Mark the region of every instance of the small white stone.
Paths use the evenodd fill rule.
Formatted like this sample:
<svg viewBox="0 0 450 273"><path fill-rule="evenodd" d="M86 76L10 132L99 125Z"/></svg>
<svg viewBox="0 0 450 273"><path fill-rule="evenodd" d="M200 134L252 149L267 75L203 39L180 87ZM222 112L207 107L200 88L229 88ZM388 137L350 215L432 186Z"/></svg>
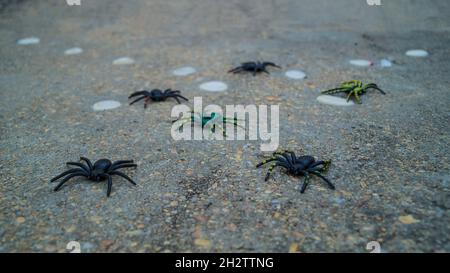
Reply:
<svg viewBox="0 0 450 273"><path fill-rule="evenodd" d="M406 52L406 55L410 57L420 57L418 58L423 57L421 58L429 56L429 53L427 51L423 50L410 50Z"/></svg>
<svg viewBox="0 0 450 273"><path fill-rule="evenodd" d="M227 90L228 86L224 83L219 81L210 81L212 82L207 82L200 85L200 89L207 91L214 92L221 92Z"/></svg>
<svg viewBox="0 0 450 273"><path fill-rule="evenodd" d="M384 59L380 60L380 66L385 68L390 67L394 66L393 65L392 61L391 61L387 59Z"/></svg>
<svg viewBox="0 0 450 273"><path fill-rule="evenodd" d="M135 63L134 59L127 57L122 57L120 58L119 58L113 61L113 64L116 65L130 65Z"/></svg>
<svg viewBox="0 0 450 273"><path fill-rule="evenodd" d="M83 49L78 47L74 47L74 48L67 49L64 53L66 55L75 55L83 53Z"/></svg>
<svg viewBox="0 0 450 273"><path fill-rule="evenodd" d="M342 98L337 97L328 95L322 95L316 98L321 103L336 106L350 106L354 105L354 102L352 101L347 102L347 100Z"/></svg>
<svg viewBox="0 0 450 273"><path fill-rule="evenodd" d="M187 76L196 72L196 69L188 66L189 67L184 67L178 68L173 71L173 75L178 76Z"/></svg>
<svg viewBox="0 0 450 273"><path fill-rule="evenodd" d="M374 64L371 61L367 60L360 59L356 59L354 60L350 60L349 63L355 66L364 67L368 67Z"/></svg>
<svg viewBox="0 0 450 273"><path fill-rule="evenodd" d="M104 100L106 101L101 101L96 103L93 105L93 109L94 111L98 111L109 110L117 108L121 106L120 102L112 100Z"/></svg>
<svg viewBox="0 0 450 273"><path fill-rule="evenodd" d="M40 43L40 39L36 37L27 37L29 38L24 38L17 41L17 44L20 45L29 45L36 44Z"/></svg>
<svg viewBox="0 0 450 273"><path fill-rule="evenodd" d="M287 77L293 79L299 80L304 79L306 78L306 74L302 71L296 70L290 70L285 73L286 78Z"/></svg>

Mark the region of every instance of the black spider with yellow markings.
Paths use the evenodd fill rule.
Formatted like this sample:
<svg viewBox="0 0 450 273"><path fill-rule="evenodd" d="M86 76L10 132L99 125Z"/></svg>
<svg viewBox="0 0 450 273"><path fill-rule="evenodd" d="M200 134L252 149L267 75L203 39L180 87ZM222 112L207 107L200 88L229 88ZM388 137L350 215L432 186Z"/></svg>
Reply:
<svg viewBox="0 0 450 273"><path fill-rule="evenodd" d="M269 168L267 175L266 173L265 181L268 180L274 168L278 166L286 169L288 174L296 176L304 176L305 178L304 182L301 189L301 193L304 193L309 183L310 175L314 175L319 177L325 181L328 185L330 189L334 190L335 186L325 177L321 173L325 172L328 168L331 163L330 161L316 161L313 156L303 156L297 157L294 152L290 151L286 151L282 152L274 152L272 157L265 160L260 163L256 166L257 168L270 162L274 162Z"/></svg>
<svg viewBox="0 0 450 273"><path fill-rule="evenodd" d="M362 81L356 80L346 82L342 83L340 87L324 91L322 91L322 94L326 94L329 95L338 93L343 92L348 94L347 97L347 102L349 101L352 96L354 96L357 103L361 104L361 101L360 96L367 92L368 89L375 89L379 91L384 95L386 94L385 92L378 87L375 83L363 84Z"/></svg>

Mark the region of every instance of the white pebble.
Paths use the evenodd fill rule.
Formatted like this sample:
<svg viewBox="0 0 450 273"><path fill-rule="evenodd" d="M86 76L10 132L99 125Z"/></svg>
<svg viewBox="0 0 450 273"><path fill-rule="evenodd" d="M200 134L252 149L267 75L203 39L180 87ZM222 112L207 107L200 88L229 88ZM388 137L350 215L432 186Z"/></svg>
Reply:
<svg viewBox="0 0 450 273"><path fill-rule="evenodd" d="M425 57L429 56L429 53L427 51L423 50L410 50L406 52L406 55L410 57Z"/></svg>
<svg viewBox="0 0 450 273"><path fill-rule="evenodd" d="M17 44L20 45L29 45L36 44L40 43L40 39L36 37L27 37L29 38L24 38L17 41Z"/></svg>
<svg viewBox="0 0 450 273"><path fill-rule="evenodd" d="M350 60L350 62L349 63L355 66L364 67L368 67L372 65L373 63L371 61L367 60L360 59L356 59L354 60Z"/></svg>
<svg viewBox="0 0 450 273"><path fill-rule="evenodd" d="M212 82L207 82L200 85L200 89L207 91L214 92L221 92L227 90L228 86L224 83L219 81L210 81Z"/></svg>
<svg viewBox="0 0 450 273"><path fill-rule="evenodd" d="M78 47L74 47L74 48L67 49L64 53L66 55L75 55L83 53L83 49Z"/></svg>
<svg viewBox="0 0 450 273"><path fill-rule="evenodd" d="M380 66L385 68L390 67L394 66L393 65L392 61L391 61L387 59L384 59L380 60Z"/></svg>
<svg viewBox="0 0 450 273"><path fill-rule="evenodd" d="M130 65L135 63L135 62L132 58L126 57L123 57L119 58L113 61L113 64L116 65Z"/></svg>
<svg viewBox="0 0 450 273"><path fill-rule="evenodd" d="M285 73L286 78L287 77L293 79L299 80L304 79L306 78L306 74L302 71L296 70L290 70Z"/></svg>
<svg viewBox="0 0 450 273"><path fill-rule="evenodd" d="M354 105L354 102L352 101L347 102L347 100L342 98L337 97L328 95L322 95L316 98L321 103L336 106L350 106Z"/></svg>
<svg viewBox="0 0 450 273"><path fill-rule="evenodd" d="M173 75L178 76L187 76L196 72L196 69L192 67L180 67L182 68L178 68L173 71Z"/></svg>
<svg viewBox="0 0 450 273"><path fill-rule="evenodd" d="M117 108L121 106L120 102L112 100L104 100L106 101L101 101L96 103L93 105L93 109L94 111L98 111L109 110Z"/></svg>

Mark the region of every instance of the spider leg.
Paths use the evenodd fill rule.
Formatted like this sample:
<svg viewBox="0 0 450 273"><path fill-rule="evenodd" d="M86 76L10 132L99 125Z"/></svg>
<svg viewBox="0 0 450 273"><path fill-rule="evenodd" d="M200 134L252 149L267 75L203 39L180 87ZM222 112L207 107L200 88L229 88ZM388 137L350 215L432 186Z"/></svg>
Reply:
<svg viewBox="0 0 450 273"><path fill-rule="evenodd" d="M360 96L355 92L355 94L354 92L355 98L358 104L362 104Z"/></svg>
<svg viewBox="0 0 450 273"><path fill-rule="evenodd" d="M331 161L318 161L314 163L310 166L310 170L311 169L318 166L323 165L325 170L326 169L327 169L331 163Z"/></svg>
<svg viewBox="0 0 450 273"><path fill-rule="evenodd" d="M266 66L270 66L275 67L280 69L283 68L279 66L272 62L265 62L261 65Z"/></svg>
<svg viewBox="0 0 450 273"><path fill-rule="evenodd" d="M291 162L293 162L293 163L297 160L296 156L294 152L289 150L284 150L286 151L284 152L289 154L291 158Z"/></svg>
<svg viewBox="0 0 450 273"><path fill-rule="evenodd" d="M50 180L50 182L54 182L59 179L69 174L76 173L84 173L86 172L82 169L78 168L73 168L75 169L71 169L62 173L55 177Z"/></svg>
<svg viewBox="0 0 450 273"><path fill-rule="evenodd" d="M58 191L64 183L65 183L70 179L77 176L82 176L87 177L87 174L83 172L80 171L80 172L73 173L64 178L54 189L54 191Z"/></svg>
<svg viewBox="0 0 450 273"><path fill-rule="evenodd" d="M256 165L256 168L258 168L268 163L273 161L277 161L278 159L278 158L274 156L268 159L266 159Z"/></svg>
<svg viewBox="0 0 450 273"><path fill-rule="evenodd" d="M269 75L271 74L264 68L262 71L263 72Z"/></svg>
<svg viewBox="0 0 450 273"><path fill-rule="evenodd" d="M190 123L192 127L193 126L197 123L202 124L202 115L198 113L194 112L192 112L190 117L183 118L179 118L179 119L173 121L173 123L177 121L182 121L182 126L181 124L180 128L185 124Z"/></svg>
<svg viewBox="0 0 450 273"><path fill-rule="evenodd" d="M286 153L283 151L276 151L272 154L275 155L277 155L281 157L285 160L289 161L291 159L286 157Z"/></svg>
<svg viewBox="0 0 450 273"><path fill-rule="evenodd" d="M91 162L88 158L84 157L80 157L80 161L85 161L87 165L89 168L89 170L92 170L93 168L93 166Z"/></svg>
<svg viewBox="0 0 450 273"><path fill-rule="evenodd" d="M273 153L275 154L271 157L262 161L262 162L256 165L256 168L260 168L259 167L273 161L277 161L288 164L287 159L283 157L282 154L279 154ZM278 155L278 158L277 156Z"/></svg>
<svg viewBox="0 0 450 273"><path fill-rule="evenodd" d="M245 127L244 126L239 124L239 120L228 121L230 120L226 118L225 117L223 121L226 125L226 123L232 123L234 126L239 127L243 129L245 129Z"/></svg>
<svg viewBox="0 0 450 273"><path fill-rule="evenodd" d="M137 185L132 179L122 172L118 171L113 171L108 174L113 175L117 175L122 177L130 182L131 184L136 185Z"/></svg>
<svg viewBox="0 0 450 273"><path fill-rule="evenodd" d="M269 168L267 173L265 177L265 181L269 181L268 180L271 174L276 166L276 162L275 164L272 164Z"/></svg>
<svg viewBox="0 0 450 273"><path fill-rule="evenodd" d="M323 167L318 166L311 168L309 168L306 170L309 172L316 171L320 173L322 173L326 171L327 170Z"/></svg>
<svg viewBox="0 0 450 273"><path fill-rule="evenodd" d="M106 177L108 179L107 190L107 197L109 197L112 189L112 179L110 175L108 174L104 174L103 177Z"/></svg>
<svg viewBox="0 0 450 273"><path fill-rule="evenodd" d="M143 96L131 102L129 105L133 105L135 103L147 97L144 95Z"/></svg>
<svg viewBox="0 0 450 273"><path fill-rule="evenodd" d="M305 191L309 183L310 176L309 178L309 176L306 172L305 174L305 178L301 188L300 193L302 193L302 195Z"/></svg>
<svg viewBox="0 0 450 273"><path fill-rule="evenodd" d="M277 161L276 163L272 164L269 168L267 173L265 177L265 181L269 181L268 180L275 167L279 166L281 167L288 168L288 165L282 162Z"/></svg>
<svg viewBox="0 0 450 273"><path fill-rule="evenodd" d="M181 95L177 94L175 94L175 96L183 99L187 101L189 101L187 98Z"/></svg>
<svg viewBox="0 0 450 273"><path fill-rule="evenodd" d="M143 95L149 92L147 91L138 91L134 93L133 93L128 97L129 99L136 96Z"/></svg>
<svg viewBox="0 0 450 273"><path fill-rule="evenodd" d="M179 121L182 121L182 125L188 123L188 122L192 122L192 118L190 116L189 118L185 118L179 119L172 121L172 123Z"/></svg>
<svg viewBox="0 0 450 273"><path fill-rule="evenodd" d="M238 73L242 71L243 69L243 67L241 66L234 68L228 71L228 73Z"/></svg>
<svg viewBox="0 0 450 273"><path fill-rule="evenodd" d="M211 130L209 132L209 136L210 136L214 133L216 132L216 127L221 130L224 137L227 137L225 130L219 123L213 123L212 127L211 125ZM208 125L210 124L208 120ZM203 129L206 125L206 123L204 127L203 125Z"/></svg>
<svg viewBox="0 0 450 273"><path fill-rule="evenodd" d="M114 167L114 166L126 163L132 163L135 161L131 160L121 160L117 161L113 162L114 163L110 166L113 167Z"/></svg>
<svg viewBox="0 0 450 273"><path fill-rule="evenodd" d="M386 95L386 93L375 84L373 83L369 84L368 83L365 87L365 89L371 88L379 91L384 95Z"/></svg>
<svg viewBox="0 0 450 273"><path fill-rule="evenodd" d="M287 162L291 164L295 162L295 157L294 153L286 150L282 152L281 151L277 151L272 154L277 155L278 155L282 157L284 162Z"/></svg>
<svg viewBox="0 0 450 273"><path fill-rule="evenodd" d="M346 99L348 103L350 99L352 95L353 94L357 94L353 91L355 90L351 90L348 94Z"/></svg>
<svg viewBox="0 0 450 273"><path fill-rule="evenodd" d="M177 104L181 104L180 100L174 95L169 96L172 97L179 103Z"/></svg>
<svg viewBox="0 0 450 273"><path fill-rule="evenodd" d="M88 167L81 163L77 162L67 162L66 165L69 165L81 167L82 169L88 173L90 173L90 171Z"/></svg>
<svg viewBox="0 0 450 273"><path fill-rule="evenodd" d="M386 93L381 89L377 87L371 87L374 89L379 91L384 95L386 95Z"/></svg>
<svg viewBox="0 0 450 273"><path fill-rule="evenodd" d="M115 166L111 168L110 167L110 171L114 171L118 169L125 168L135 167L136 169L137 165L138 164L131 164L125 163L127 164L120 164Z"/></svg>
<svg viewBox="0 0 450 273"><path fill-rule="evenodd" d="M149 103L152 99L151 97L146 97L144 101L144 108L146 109Z"/></svg>
<svg viewBox="0 0 450 273"><path fill-rule="evenodd" d="M326 94L330 95L338 93L347 91L349 89L345 87L340 87L338 88L326 90L321 92L322 94Z"/></svg>
<svg viewBox="0 0 450 273"><path fill-rule="evenodd" d="M310 170L312 171L307 170L308 172L317 176L321 178L327 183L330 188L330 189L335 190L335 186L325 177L318 172L316 171L314 171Z"/></svg>
<svg viewBox="0 0 450 273"><path fill-rule="evenodd" d="M294 162L297 160L296 156L294 152L289 150L286 150L286 152L290 153L292 158Z"/></svg>

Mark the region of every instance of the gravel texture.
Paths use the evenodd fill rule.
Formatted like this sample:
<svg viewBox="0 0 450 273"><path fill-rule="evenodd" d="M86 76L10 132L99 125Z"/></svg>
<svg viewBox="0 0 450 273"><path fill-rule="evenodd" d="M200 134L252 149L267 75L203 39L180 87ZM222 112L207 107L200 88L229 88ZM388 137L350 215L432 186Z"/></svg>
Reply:
<svg viewBox="0 0 450 273"><path fill-rule="evenodd" d="M0 10L0 252L66 252L67 242L79 241L83 252L364 252L369 241L378 240L384 252L450 252L449 231L450 185L449 162L449 126L450 22L447 14L450 4L447 0L419 1L383 1L383 7L370 7L364 1L292 0L205 1L179 0L82 1L82 6L68 6L61 0L41 1L5 1ZM277 170L271 180L264 182L265 170L254 167L263 158L258 141L215 142L201 141L173 141L170 135L172 100L150 105L145 111L141 102L128 107L127 96L135 90L171 87L189 98L202 95L204 104L280 104L280 146L334 161L327 175L338 188L332 192L318 179L314 179L305 194L299 194L300 181ZM106 184L75 179L55 193L49 179L66 169L65 162L77 160L81 155L91 158L134 159L140 167L126 172L139 183L134 187L119 177L114 177L112 196L106 199ZM316 99L320 92L351 79L375 82L388 93L386 97L375 91L361 97L364 104L344 107L320 104ZM252 60L272 61L283 66L283 70L271 69L271 75L232 75L225 72L241 62ZM350 59L378 60L393 57L395 65L389 68L351 66ZM211 80L226 82L228 91L213 93L200 90L198 85ZM91 105L102 100L118 100L123 106L109 111L94 112ZM309 76L304 81L293 81L283 76L286 70L300 68ZM194 66L198 72L181 78L173 75L172 70L185 66ZM40 37L40 45L18 46L15 41L30 36ZM417 48L430 52L427 58L409 58L404 52ZM135 65L115 66L111 62L123 56L134 58ZM64 50L75 45L83 47L84 53L65 57Z"/></svg>

